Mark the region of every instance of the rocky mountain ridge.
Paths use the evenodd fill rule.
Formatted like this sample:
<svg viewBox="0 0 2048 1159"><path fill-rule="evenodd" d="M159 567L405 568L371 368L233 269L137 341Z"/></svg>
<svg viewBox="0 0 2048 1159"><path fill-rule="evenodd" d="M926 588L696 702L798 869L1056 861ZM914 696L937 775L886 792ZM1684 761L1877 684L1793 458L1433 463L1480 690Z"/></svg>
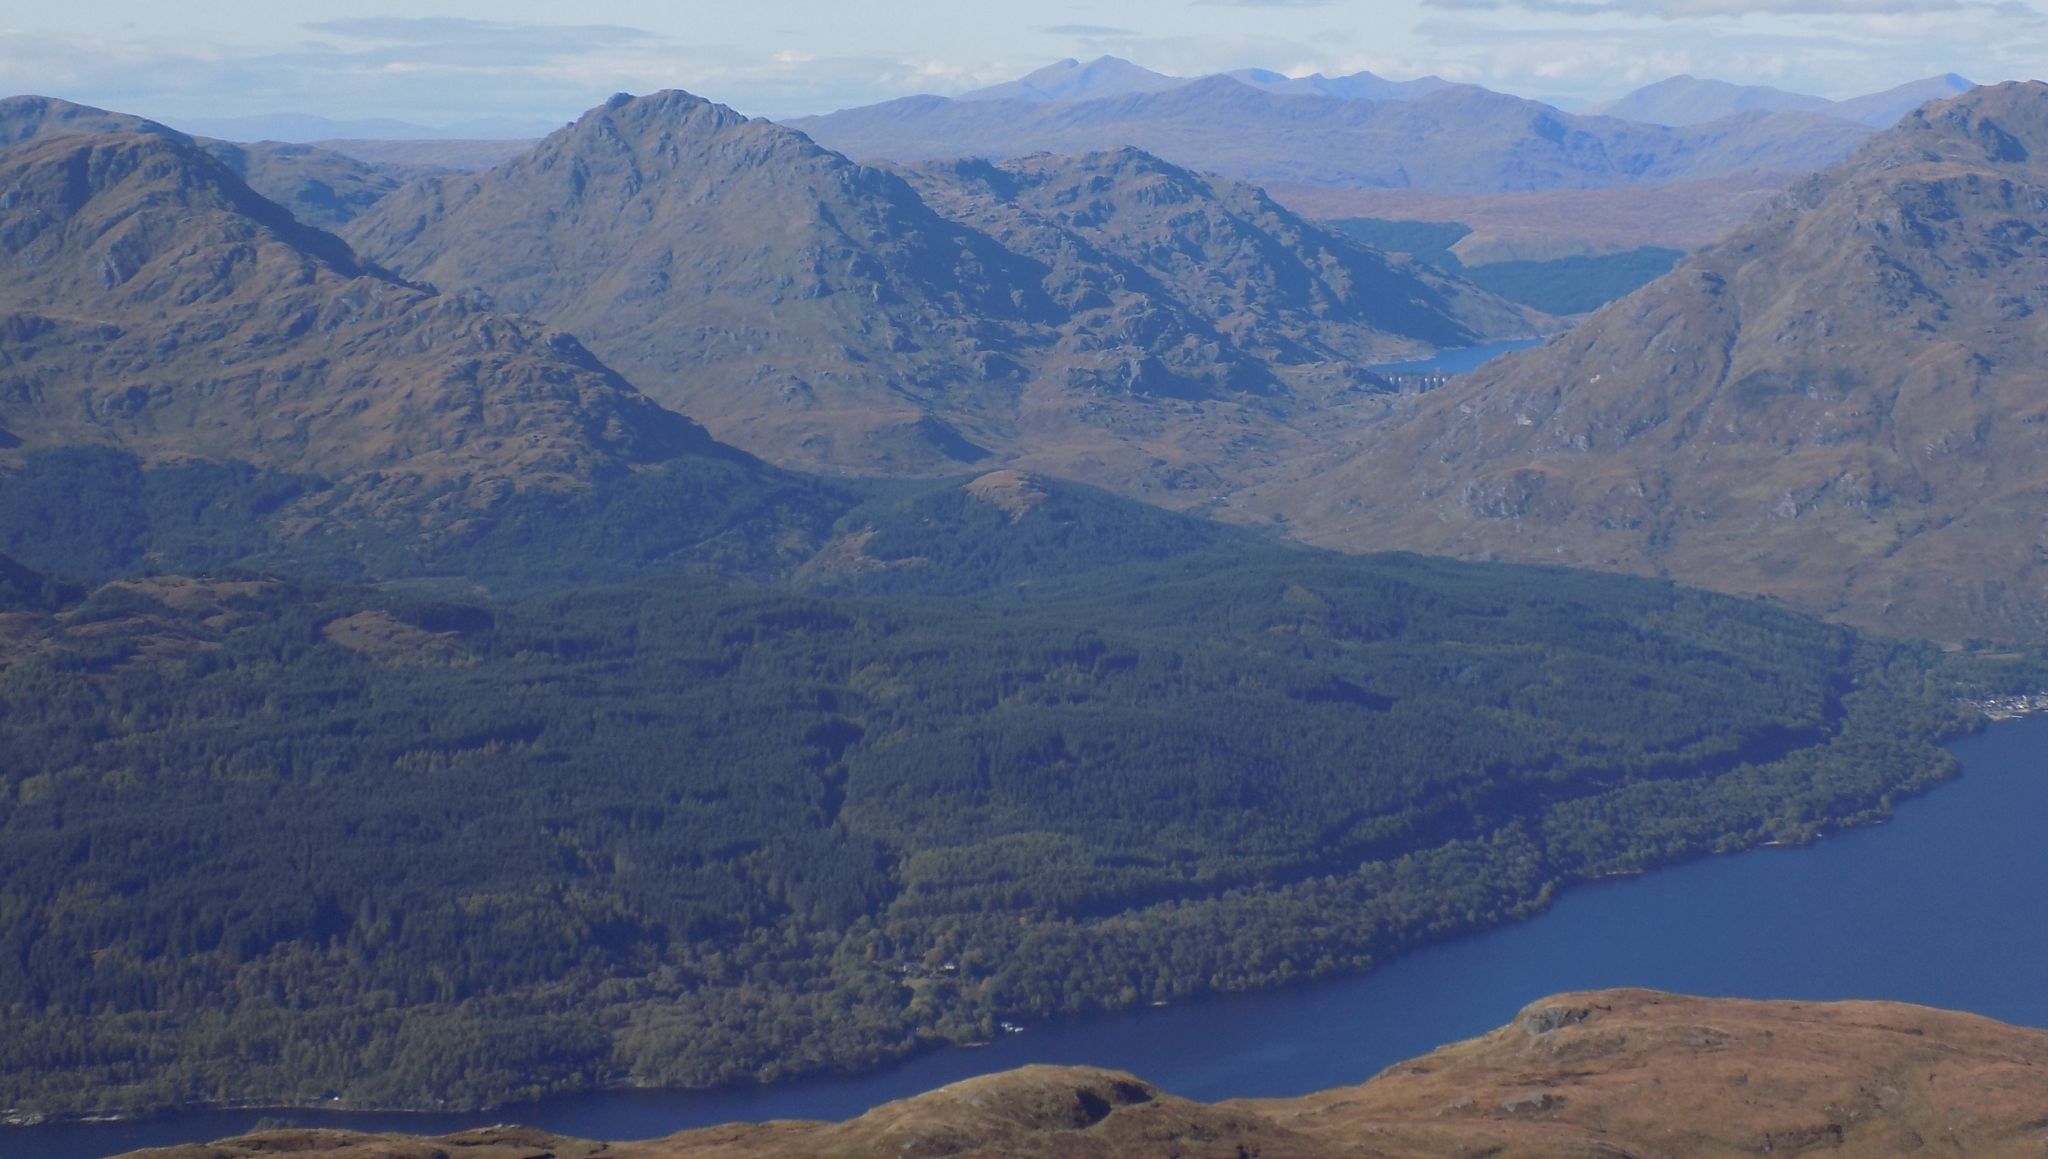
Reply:
<svg viewBox="0 0 2048 1159"><path fill-rule="evenodd" d="M183 135L167 131L17 132L17 143L0 154L0 333L0 454L14 466L39 450L62 446L113 446L148 461L225 460L347 484L360 502L406 506L435 497L462 507L515 491L577 486L600 474L711 446L700 428L651 404L566 334L493 312L472 298L434 294L364 263L340 239L301 223Z"/></svg>
<svg viewBox="0 0 2048 1159"><path fill-rule="evenodd" d="M1697 252L1669 275L1596 313L1566 337L1484 367L1367 435L1358 452L1251 501L1253 512L1284 512L1301 534L1318 542L1541 560L1663 575L1723 590L1764 594L1881 631L1963 637L2036 638L2048 621L2048 580L2038 511L2048 488L2048 447L2041 434L2048 377L2048 84L2011 82L1921 109L1840 165L1795 187L1726 241Z"/></svg>
<svg viewBox="0 0 2048 1159"><path fill-rule="evenodd" d="M339 226L407 181L433 170L403 165L370 163L324 148L271 141L245 144L193 136L146 118L39 96L0 98L0 148L38 138L65 134L140 133L195 145L221 162L258 193L288 209L302 223L325 229Z"/></svg>
<svg viewBox="0 0 2048 1159"><path fill-rule="evenodd" d="M1566 113L1551 106L1471 86L1448 86L1405 100L1356 100L1315 92L1273 91L1219 75L1156 91L1108 95L1083 101L973 100L915 97L786 122L822 144L858 159L907 162L964 156L1017 157L1036 152L1076 154L1131 145L1190 168L1258 183L1328 188L1399 188L1455 193L1607 188L1700 180L1757 172L1804 173L1845 156L1871 129L1839 118L1794 111L1745 113L1704 124L1677 128Z"/></svg>
<svg viewBox="0 0 2048 1159"><path fill-rule="evenodd" d="M1763 85L1737 85L1722 81L1681 75L1647 85L1590 111L1603 115L1672 126L1703 123L1747 111L1798 111L1822 114L1867 125L1875 129L1888 128L1913 109L1932 100L1953 97L1973 87L1972 82L1954 73L1909 82L1883 91L1838 101Z"/></svg>
<svg viewBox="0 0 2048 1159"><path fill-rule="evenodd" d="M957 100L1020 100L1036 103L1066 102L1163 91L1202 79L1163 74L1107 54L1086 62L1069 58L1044 67L1015 80L958 94ZM1388 100L1410 99L1451 85L1434 75L1397 83L1365 70L1332 78L1319 73L1298 77L1254 66L1218 74L1266 91L1300 94L1316 94L1349 99Z"/></svg>
<svg viewBox="0 0 2048 1159"><path fill-rule="evenodd" d="M1373 381L1350 366L1458 342L1531 333L1544 319L1308 224L1253 192L1137 155L1042 164L1033 178L972 164L895 173L857 165L792 131L677 91L610 101L526 156L480 176L427 179L386 199L347 230L362 251L410 276L445 287L479 286L499 304L572 330L652 396L705 422L717 436L784 465L876 474L932 474L1011 462L1141 494L1205 498L1301 442L1293 412ZM1200 267L1228 256L1229 277Z"/></svg>
<svg viewBox="0 0 2048 1159"><path fill-rule="evenodd" d="M280 1153L317 1154L326 1159L757 1159L828 1154L853 1159L907 1156L1182 1157L1309 1159L1343 1156L1401 1159L1482 1154L1510 1158L1569 1155L1692 1157L1830 1150L1867 1155L1904 1155L1935 1148L1973 1156L2038 1155L2048 1080L2048 1034L1953 1012L1882 1002L1761 1002L1622 990L1561 995L1533 1004L1499 1030L1387 1069L1364 1084L1294 1098L1200 1103L1170 1095L1131 1075L1092 1068L1036 1066L959 1082L840 1123L794 1122L725 1125L634 1143L592 1143L519 1128L490 1128L432 1140L300 1129L135 1153L127 1159L240 1159Z"/></svg>

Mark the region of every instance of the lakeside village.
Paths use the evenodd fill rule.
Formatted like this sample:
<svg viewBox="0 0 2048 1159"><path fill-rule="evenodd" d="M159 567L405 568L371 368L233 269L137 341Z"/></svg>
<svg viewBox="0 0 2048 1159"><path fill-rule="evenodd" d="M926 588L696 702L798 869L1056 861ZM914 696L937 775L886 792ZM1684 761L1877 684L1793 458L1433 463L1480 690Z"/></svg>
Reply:
<svg viewBox="0 0 2048 1159"><path fill-rule="evenodd" d="M2035 693L1993 697L1980 700L1963 700L1962 704L1979 712L1991 721L2000 722L2019 719L2048 711L2048 691Z"/></svg>

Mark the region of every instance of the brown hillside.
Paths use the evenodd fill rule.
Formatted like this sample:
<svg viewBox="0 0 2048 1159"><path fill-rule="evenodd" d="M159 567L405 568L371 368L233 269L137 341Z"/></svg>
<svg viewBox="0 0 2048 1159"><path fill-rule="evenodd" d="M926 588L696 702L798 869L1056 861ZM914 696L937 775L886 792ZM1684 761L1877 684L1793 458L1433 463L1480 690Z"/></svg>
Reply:
<svg viewBox="0 0 2048 1159"><path fill-rule="evenodd" d="M1188 505L1300 452L1294 408L1366 380L1343 360L1531 329L1529 317L1485 293L1397 266L1301 221L1250 190L1211 182L1134 152L1015 168L967 164L917 170L916 189L895 173L853 164L793 131L678 92L612 99L522 157L480 176L426 180L387 199L352 225L350 235L372 258L441 287L480 286L501 304L573 330L650 394L699 418L719 437L786 465L905 475L1018 463Z"/></svg>
<svg viewBox="0 0 2048 1159"><path fill-rule="evenodd" d="M199 145L262 196L283 206L302 222L328 230L348 220L423 171L398 165L375 165L323 148L274 142L243 144L193 137L143 118L41 96L20 96L0 99L0 148L38 139L70 134L141 133Z"/></svg>
<svg viewBox="0 0 2048 1159"><path fill-rule="evenodd" d="M1040 155L1009 162L939 162L908 168L905 175L937 212L986 232L1006 247L1046 267L1044 288L1065 314L1061 344L1070 349L1103 350L1106 336L1123 337L1132 357L1155 357L1186 379L1265 379L1277 368L1333 361L1367 362L1431 348L1474 344L1496 334L1528 332L1533 322L1526 312L1476 288L1359 245L1297 217L1252 186L1195 173L1129 148L1074 157ZM1177 343L1148 336L1165 328L1182 332Z"/></svg>
<svg viewBox="0 0 2048 1159"><path fill-rule="evenodd" d="M473 301L429 293L362 265L341 240L301 224L182 137L144 133L39 136L0 155L0 461L60 445L115 445L151 460L232 460L359 484L363 494L388 498L453 488L474 503L517 488L568 486L600 472L708 443L699 429L650 403L565 335L495 313Z"/></svg>
<svg viewBox="0 0 2048 1159"><path fill-rule="evenodd" d="M957 1083L841 1123L779 1122L711 1128L640 1143L590 1144L517 1128L494 1128L431 1140L325 1131L284 1131L216 1143L134 1153L136 1159L238 1159L277 1154L317 1155L324 1159L765 1159L816 1155L855 1159L970 1157L1265 1159L1608 1156L1653 1159L1819 1152L1859 1155L2039 1156L2044 1145L2043 1107L2048 1107L2048 1034L1967 1015L1885 1002L1811 1003L1700 999L1641 990L1567 994L1534 1004L1507 1027L1393 1067L1364 1084L1291 1099L1201 1104L1171 1096L1129 1075L1087 1068L1032 1067Z"/></svg>
<svg viewBox="0 0 2048 1159"><path fill-rule="evenodd" d="M979 459L1013 411L1019 368L1006 352L1040 302L1010 287L1031 285L1001 248L934 215L898 177L849 163L795 133L678 91L636 99L621 95L488 174L427 180L391 196L349 233L366 254L412 277L450 288L481 286L501 304L571 330L657 399L689 410L730 441L792 461L816 464L859 462L894 471Z"/></svg>
<svg viewBox="0 0 2048 1159"><path fill-rule="evenodd" d="M2037 639L2048 630L2048 545L2041 522L2048 491L2048 151L2048 85L2014 82L1920 109L1840 166L1797 186L1740 231L1542 348L1489 365L1365 436L1356 454L1306 467L1294 481L1250 498L1252 514L1285 513L1302 536L1324 543L1519 558L1659 574L1724 591L1767 594L1880 631Z"/></svg>

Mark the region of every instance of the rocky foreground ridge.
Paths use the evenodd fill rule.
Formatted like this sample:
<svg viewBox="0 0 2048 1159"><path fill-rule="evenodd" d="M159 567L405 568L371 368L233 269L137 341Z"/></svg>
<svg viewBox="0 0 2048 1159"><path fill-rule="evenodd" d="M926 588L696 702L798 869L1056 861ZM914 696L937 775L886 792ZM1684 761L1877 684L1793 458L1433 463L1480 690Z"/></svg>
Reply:
<svg viewBox="0 0 2048 1159"><path fill-rule="evenodd" d="M295 1129L137 1153L131 1159L238 1159L283 1154L345 1159L763 1159L780 1156L907 1157L1224 1157L1595 1156L1680 1157L1828 1151L1867 1156L1916 1154L2041 1155L2048 1118L2048 1032L2013 1027L1972 1015L1880 1002L1813 1003L1706 999L1635 990L1564 994L1536 1003L1499 1030L1390 1068L1363 1085L1281 1100L1235 1100L1211 1105L1178 1098L1127 1074L1095 1069L1039 1066L968 1080L837 1123L791 1122L725 1125L632 1144L570 1140L523 1128L497 1127L434 1139Z"/></svg>

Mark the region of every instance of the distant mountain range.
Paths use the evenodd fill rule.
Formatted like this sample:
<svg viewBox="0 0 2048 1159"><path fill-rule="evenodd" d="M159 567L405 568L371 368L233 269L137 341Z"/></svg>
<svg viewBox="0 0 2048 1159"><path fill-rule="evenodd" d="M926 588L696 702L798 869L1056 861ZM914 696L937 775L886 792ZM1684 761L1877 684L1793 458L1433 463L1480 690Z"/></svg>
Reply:
<svg viewBox="0 0 2048 1159"><path fill-rule="evenodd" d="M2009 82L1920 109L1840 165L1797 185L1726 240L1698 251L1670 274L1597 312L1571 333L1458 380L1398 420L1366 433L1346 462L1306 464L1300 478L1251 503L1253 515L1286 515L1309 538L1350 546L1396 546L1469 556L1521 558L1659 574L1728 591L1765 594L1870 627L1902 633L2037 638L2048 626L2048 567L2040 521L2048 484L2048 193L2048 84Z"/></svg>
<svg viewBox="0 0 2048 1159"><path fill-rule="evenodd" d="M1319 73L1299 78L1263 68L1246 68L1198 77L1184 77L1156 72L1119 57L1103 56L1087 62L1067 58L1012 81L959 94L953 100L1067 103L1162 92L1222 76L1266 92L1374 101L1411 100L1458 85L1434 75L1398 82L1364 71L1333 78ZM1824 114L1882 129L1892 124L1916 106L1968 90L1974 83L1954 73L1913 81L1879 92L1838 101L1761 85L1745 85L1680 75L1642 87L1618 99L1573 110L1666 126L1699 124L1743 113L1796 111Z"/></svg>
<svg viewBox="0 0 2048 1159"><path fill-rule="evenodd" d="M1191 83L1196 79L1162 74L1117 57L1103 56L1086 63L1068 58L1013 81L960 94L955 100L1018 100L1037 103L1067 102L1163 91ZM1404 82L1390 81L1366 71L1332 78L1317 74L1298 78L1260 68L1247 68L1220 74L1257 89L1294 95L1321 95L1349 99L1394 100L1409 99L1451 86L1451 82L1432 76Z"/></svg>
<svg viewBox="0 0 2048 1159"><path fill-rule="evenodd" d="M1470 86L1447 86L1404 100L1364 100L1269 90L1222 75L1159 90L1066 100L912 98L788 122L822 144L856 158L903 162L963 156L1016 157L1038 152L1077 153L1133 146L1188 167L1259 183L1348 188L1405 188L1461 193L1603 188L1715 178L1741 173L1802 173L1845 155L1871 131L1863 125L1810 112L1755 112L1679 128L1564 113L1547 105Z"/></svg>
<svg viewBox="0 0 2048 1159"><path fill-rule="evenodd" d="M1795 111L1828 115L1881 129L1891 126L1911 110L1931 100L1951 97L1973 88L1973 82L1953 73L1907 83L1881 92L1840 101L1785 91L1767 86L1745 86L1682 75L1652 84L1590 110L1597 114L1672 126L1699 124L1742 113Z"/></svg>

